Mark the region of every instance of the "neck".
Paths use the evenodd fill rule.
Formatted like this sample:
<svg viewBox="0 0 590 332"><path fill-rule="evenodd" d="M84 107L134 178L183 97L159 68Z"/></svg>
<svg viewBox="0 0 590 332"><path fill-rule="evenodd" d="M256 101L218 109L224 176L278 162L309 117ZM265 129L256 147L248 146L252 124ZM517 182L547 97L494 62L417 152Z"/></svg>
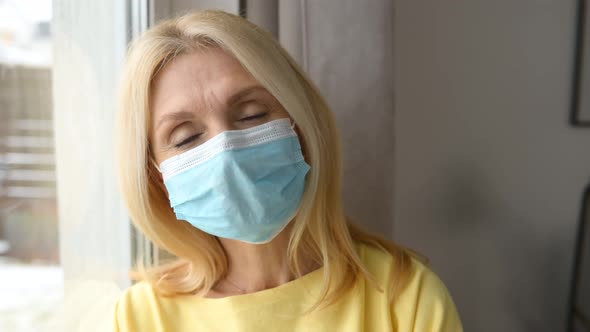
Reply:
<svg viewBox="0 0 590 332"><path fill-rule="evenodd" d="M229 290L233 285L233 292L238 286L242 293L250 293L276 287L295 279L295 275L290 270L288 262L287 252L289 240L290 226L285 229L271 241L264 244L251 244L235 240L219 238L228 258L228 272L226 276L226 284L222 287ZM304 269L304 274L314 269L311 265L304 261L302 265L312 267L309 269Z"/></svg>

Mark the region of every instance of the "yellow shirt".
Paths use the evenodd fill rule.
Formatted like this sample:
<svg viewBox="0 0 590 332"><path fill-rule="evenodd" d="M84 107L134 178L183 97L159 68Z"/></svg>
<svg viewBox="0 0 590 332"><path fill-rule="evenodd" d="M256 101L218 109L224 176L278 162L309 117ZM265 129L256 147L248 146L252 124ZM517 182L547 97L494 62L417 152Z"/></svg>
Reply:
<svg viewBox="0 0 590 332"><path fill-rule="evenodd" d="M160 297L146 282L138 283L127 289L117 302L115 309L115 332L202 331L400 331L430 332L435 331L462 331L461 322L451 296L442 282L433 272L418 261L414 259L415 275L393 306L389 303L387 291L379 292L366 280L360 279L350 291L330 306L304 315L301 314L313 301L321 285L322 269L318 269L300 278L274 288L254 293L215 299L192 296ZM361 259L383 289L387 290L391 275L392 256L368 245L360 244L358 248Z"/></svg>

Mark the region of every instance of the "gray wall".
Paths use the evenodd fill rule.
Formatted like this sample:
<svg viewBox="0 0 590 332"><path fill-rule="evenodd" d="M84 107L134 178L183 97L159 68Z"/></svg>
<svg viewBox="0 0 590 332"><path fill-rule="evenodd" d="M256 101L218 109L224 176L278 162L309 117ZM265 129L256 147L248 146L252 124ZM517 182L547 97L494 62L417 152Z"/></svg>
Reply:
<svg viewBox="0 0 590 332"><path fill-rule="evenodd" d="M361 1L351 0L334 1L302 1L301 14L303 24L302 57L300 61L313 80L319 87L336 114L343 144L344 178L343 199L348 214L368 228L386 236L392 233L394 212L393 208L394 164L394 141L393 28L392 24L393 2L386 0ZM281 25L279 31L284 30L285 25ZM286 22L279 19L280 24Z"/></svg>
<svg viewBox="0 0 590 332"><path fill-rule="evenodd" d="M395 210L394 238L421 251L431 258L432 265L449 287L457 303L467 331L563 331L579 200L584 186L590 179L590 129L572 129L567 123L573 54L575 0L473 1L469 0L433 1L397 0L395 20L395 71L396 91L395 114Z"/></svg>
<svg viewBox="0 0 590 332"><path fill-rule="evenodd" d="M153 18L156 23L159 20L168 18L194 10L217 9L232 13L237 14L239 9L239 0L172 0L158 1L156 0L152 2L153 6L150 10L153 10Z"/></svg>

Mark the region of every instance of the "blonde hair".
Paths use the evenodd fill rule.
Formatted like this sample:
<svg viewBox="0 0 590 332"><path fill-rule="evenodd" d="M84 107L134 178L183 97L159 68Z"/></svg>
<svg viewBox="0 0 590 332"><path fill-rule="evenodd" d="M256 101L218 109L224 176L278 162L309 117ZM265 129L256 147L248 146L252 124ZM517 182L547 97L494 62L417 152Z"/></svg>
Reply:
<svg viewBox="0 0 590 332"><path fill-rule="evenodd" d="M393 255L394 268L390 294L392 300L405 287L412 274L410 251L364 231L350 222L344 214L341 197L341 176L340 141L333 114L315 86L285 50L265 31L241 17L220 11L198 11L158 23L131 43L120 89L119 148L119 167L120 186L132 220L136 227L157 246L173 254L176 258L170 262L138 267L140 278L149 281L159 293L168 296L194 293L205 294L226 274L228 263L223 248L216 238L199 230L188 223L177 220L171 208L159 174L152 162L149 143L151 83L160 69L176 56L211 47L220 48L238 60L247 71L279 101L296 123L305 157L311 168L306 180L306 189L290 235L288 254L291 270L298 276L302 275L301 261L304 257L323 267L323 287L317 305L328 304L339 298L361 275L372 281L372 277L363 265L355 249L355 242L365 242Z"/></svg>

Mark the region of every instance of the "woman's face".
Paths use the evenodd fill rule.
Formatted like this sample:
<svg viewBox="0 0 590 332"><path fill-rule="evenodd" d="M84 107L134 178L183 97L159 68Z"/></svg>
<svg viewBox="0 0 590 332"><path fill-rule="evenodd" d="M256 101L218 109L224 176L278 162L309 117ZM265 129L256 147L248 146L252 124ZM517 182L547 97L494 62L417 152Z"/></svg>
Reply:
<svg viewBox="0 0 590 332"><path fill-rule="evenodd" d="M149 137L154 160L159 164L166 159L200 145L223 131L245 129L278 119L290 117L279 102L244 69L239 62L218 48L181 55L166 65L158 74L153 82L151 100L152 109Z"/></svg>

